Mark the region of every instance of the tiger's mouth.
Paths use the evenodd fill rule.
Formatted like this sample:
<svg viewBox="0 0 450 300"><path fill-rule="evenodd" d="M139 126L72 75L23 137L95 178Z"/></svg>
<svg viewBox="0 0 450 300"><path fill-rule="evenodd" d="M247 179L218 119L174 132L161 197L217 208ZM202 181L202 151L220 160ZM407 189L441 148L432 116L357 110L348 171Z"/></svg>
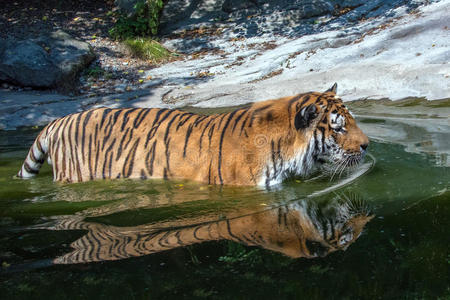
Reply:
<svg viewBox="0 0 450 300"><path fill-rule="evenodd" d="M365 156L365 152L361 152L357 153L344 153L338 156L320 157L317 160L321 169L328 175L333 179L335 176L340 177L344 174L346 174L358 166L363 160Z"/></svg>

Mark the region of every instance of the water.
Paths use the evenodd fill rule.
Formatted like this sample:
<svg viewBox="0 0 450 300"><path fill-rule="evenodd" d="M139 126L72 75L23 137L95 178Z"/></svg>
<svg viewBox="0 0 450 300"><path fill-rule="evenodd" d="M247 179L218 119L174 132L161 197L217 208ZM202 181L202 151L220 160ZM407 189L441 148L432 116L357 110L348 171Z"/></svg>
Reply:
<svg viewBox="0 0 450 300"><path fill-rule="evenodd" d="M69 185L52 182L51 169L46 165L37 178L25 181L12 179L38 130L30 129L2 132L0 139L0 298L129 298L133 299L188 298L271 298L340 299L345 298L372 299L450 298L450 255L449 251L450 183L450 100L427 103L416 98L400 102L364 101L349 104L363 129L371 138L370 155L358 169L334 181L322 177L293 180L270 190L245 187L216 187L186 181L134 180L103 181ZM310 225L326 226L327 220L335 221L336 237L326 239Z"/></svg>

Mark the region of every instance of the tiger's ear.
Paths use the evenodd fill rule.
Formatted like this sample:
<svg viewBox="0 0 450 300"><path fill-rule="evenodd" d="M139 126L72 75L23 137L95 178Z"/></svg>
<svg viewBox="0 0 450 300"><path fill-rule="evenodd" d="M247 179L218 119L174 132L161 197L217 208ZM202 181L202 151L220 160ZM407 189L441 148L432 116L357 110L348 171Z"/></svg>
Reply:
<svg viewBox="0 0 450 300"><path fill-rule="evenodd" d="M334 83L332 87L325 91L326 92L331 92L335 94L337 93L337 83Z"/></svg>
<svg viewBox="0 0 450 300"><path fill-rule="evenodd" d="M312 122L317 116L318 115L316 106L315 104L311 104L303 108L296 114L294 122L295 127L297 130L302 129L309 127Z"/></svg>

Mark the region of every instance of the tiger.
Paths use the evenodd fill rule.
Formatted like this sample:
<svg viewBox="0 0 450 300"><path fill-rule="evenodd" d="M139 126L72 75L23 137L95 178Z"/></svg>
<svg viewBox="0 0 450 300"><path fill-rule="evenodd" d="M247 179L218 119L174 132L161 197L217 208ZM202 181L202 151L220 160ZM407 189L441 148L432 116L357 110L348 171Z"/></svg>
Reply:
<svg viewBox="0 0 450 300"><path fill-rule="evenodd" d="M368 205L360 199L350 199L335 195L334 197L319 201L315 199L302 199L280 205L261 211L248 210L240 211L240 215L221 215L220 219L204 222L201 217L192 217L168 224L164 222L127 227L121 227L84 220L84 216L80 215L63 217L50 224L36 225L33 229L48 230L87 230L86 234L71 243L72 251L52 259L52 264L69 264L95 262L110 260L117 260L152 254L190 245L211 241L228 240L248 246L255 246L282 254L292 258L311 258L322 257L339 250L346 250L361 234L366 224L374 217Z"/></svg>
<svg viewBox="0 0 450 300"><path fill-rule="evenodd" d="M341 99L336 95L337 83L324 93L312 92L254 103L227 113L211 115L203 115L181 110L164 108L97 108L56 119L43 128L32 145L17 177L28 178L35 176L46 159L52 166L54 180L71 183L100 179L130 178L139 179L155 178L192 180L209 184L257 186L272 186L294 176L306 176L323 164L331 165L337 170L357 165L363 158L369 143L368 137L363 133Z"/></svg>

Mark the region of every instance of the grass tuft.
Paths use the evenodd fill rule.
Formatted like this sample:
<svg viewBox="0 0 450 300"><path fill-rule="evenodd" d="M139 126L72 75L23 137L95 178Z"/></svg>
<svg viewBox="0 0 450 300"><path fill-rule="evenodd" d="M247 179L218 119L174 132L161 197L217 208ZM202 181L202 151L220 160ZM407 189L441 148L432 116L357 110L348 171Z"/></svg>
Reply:
<svg viewBox="0 0 450 300"><path fill-rule="evenodd" d="M174 54L162 46L161 44L154 40L146 38L133 38L127 39L122 42L126 48L130 53L133 56L140 59L150 61L153 63L161 62L169 59Z"/></svg>

